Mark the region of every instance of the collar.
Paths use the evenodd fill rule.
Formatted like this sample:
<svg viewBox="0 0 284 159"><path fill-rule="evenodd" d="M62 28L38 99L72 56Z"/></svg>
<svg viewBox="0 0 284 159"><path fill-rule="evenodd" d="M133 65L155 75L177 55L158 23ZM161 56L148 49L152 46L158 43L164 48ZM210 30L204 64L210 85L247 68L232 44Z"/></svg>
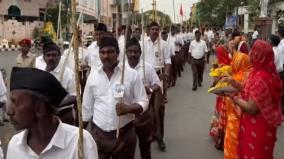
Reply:
<svg viewBox="0 0 284 159"><path fill-rule="evenodd" d="M141 67L143 67L143 61L141 58L138 63L138 64L132 69L137 70ZM133 68L128 64L130 63L126 62L126 66L130 68Z"/></svg>
<svg viewBox="0 0 284 159"><path fill-rule="evenodd" d="M64 126L60 119L57 118L59 122L57 129L54 134L51 140L44 150L43 149L42 154L45 150L46 151L50 149L54 146L55 146L61 149L64 149L66 145L65 143L66 133L64 129ZM27 129L22 132L21 132L19 136L20 140L18 140L17 144L20 145L24 146L28 146L27 143L27 139L28 131Z"/></svg>
<svg viewBox="0 0 284 159"><path fill-rule="evenodd" d="M50 72L59 73L60 73L61 69L61 65L60 62L59 63L55 69Z"/></svg>
<svg viewBox="0 0 284 159"><path fill-rule="evenodd" d="M159 36L154 43L153 41L152 41L150 37L151 36L147 37L147 41L152 42L152 43L157 44L158 42L158 40Z"/></svg>
<svg viewBox="0 0 284 159"><path fill-rule="evenodd" d="M123 62L119 62L119 63L114 69L114 73L120 71L122 71L123 66ZM101 72L99 73L104 72L103 69L103 65L101 65L98 70L98 72ZM126 60L125 66L129 65L128 64L128 63Z"/></svg>

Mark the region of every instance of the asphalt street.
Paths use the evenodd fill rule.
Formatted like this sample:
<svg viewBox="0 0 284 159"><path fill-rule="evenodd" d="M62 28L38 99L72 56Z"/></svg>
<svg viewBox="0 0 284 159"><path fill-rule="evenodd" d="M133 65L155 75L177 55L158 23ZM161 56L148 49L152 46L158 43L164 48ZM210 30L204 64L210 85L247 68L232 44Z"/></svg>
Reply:
<svg viewBox="0 0 284 159"><path fill-rule="evenodd" d="M165 139L167 146L166 152L161 152L159 151L156 143L152 144L153 159L219 159L223 158L222 152L216 150L208 134L209 127L213 112L215 103L215 96L207 93L208 88L211 84L211 80L208 76L208 67L205 72L203 86L195 92L191 91L192 81L192 77L190 68L187 64L181 78L179 78L175 87L169 89L168 96L168 103L166 106L165 133ZM19 52L0 52L0 68L6 69L9 75L12 67L15 63L15 58ZM275 159L284 159L284 125L278 129L278 139L275 150ZM13 128L8 124L5 126L0 127L0 138L2 142L2 146L5 150L10 138L14 132ZM138 149L135 158L140 159Z"/></svg>

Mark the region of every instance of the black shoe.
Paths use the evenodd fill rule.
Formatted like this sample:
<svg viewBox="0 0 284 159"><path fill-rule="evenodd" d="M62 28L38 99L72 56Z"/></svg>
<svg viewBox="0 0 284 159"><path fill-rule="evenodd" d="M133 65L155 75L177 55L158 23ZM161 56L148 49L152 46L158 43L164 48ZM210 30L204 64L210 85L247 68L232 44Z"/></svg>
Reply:
<svg viewBox="0 0 284 159"><path fill-rule="evenodd" d="M202 87L202 82L199 82L198 85L200 87Z"/></svg>
<svg viewBox="0 0 284 159"><path fill-rule="evenodd" d="M193 86L192 91L196 91L197 89L197 87L194 87Z"/></svg>
<svg viewBox="0 0 284 159"><path fill-rule="evenodd" d="M159 150L163 152L167 151L166 150L166 145L164 141L165 140L159 140L158 142Z"/></svg>

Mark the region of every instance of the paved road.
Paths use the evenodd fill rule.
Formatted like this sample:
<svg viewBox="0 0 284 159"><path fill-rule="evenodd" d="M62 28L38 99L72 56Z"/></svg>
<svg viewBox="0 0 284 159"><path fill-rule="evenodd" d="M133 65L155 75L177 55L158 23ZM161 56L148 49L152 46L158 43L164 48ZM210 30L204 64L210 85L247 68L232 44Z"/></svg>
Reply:
<svg viewBox="0 0 284 159"><path fill-rule="evenodd" d="M195 92L191 92L191 86L192 80L190 68L187 66L182 78L178 79L176 87L170 89L168 95L169 102L166 108L166 114L165 133L167 146L167 150L165 153L159 152L156 144L152 144L153 155L153 159L221 159L223 156L222 152L215 149L208 135L208 130L214 107L215 96L207 93L207 89L211 83L211 79L205 74L205 80L202 88ZM0 52L0 68L4 68L10 71L17 53L15 52ZM284 125L278 131L278 141L275 150L275 159L284 159ZM4 127L0 127L0 138L5 144L9 141L10 133L14 130L9 125ZM138 150L136 159L140 159Z"/></svg>

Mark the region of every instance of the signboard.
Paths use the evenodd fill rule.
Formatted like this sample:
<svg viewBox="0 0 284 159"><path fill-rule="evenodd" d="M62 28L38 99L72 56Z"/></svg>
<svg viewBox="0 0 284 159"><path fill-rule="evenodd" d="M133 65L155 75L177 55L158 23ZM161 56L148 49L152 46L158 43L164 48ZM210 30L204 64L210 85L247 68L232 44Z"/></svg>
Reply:
<svg viewBox="0 0 284 159"><path fill-rule="evenodd" d="M95 16L97 15L96 6L96 0L77 0L78 4L77 9L76 7L78 13L79 12L83 12L83 13L91 16Z"/></svg>
<svg viewBox="0 0 284 159"><path fill-rule="evenodd" d="M237 27L237 16L231 16L226 18L225 29L232 28L232 29Z"/></svg>

